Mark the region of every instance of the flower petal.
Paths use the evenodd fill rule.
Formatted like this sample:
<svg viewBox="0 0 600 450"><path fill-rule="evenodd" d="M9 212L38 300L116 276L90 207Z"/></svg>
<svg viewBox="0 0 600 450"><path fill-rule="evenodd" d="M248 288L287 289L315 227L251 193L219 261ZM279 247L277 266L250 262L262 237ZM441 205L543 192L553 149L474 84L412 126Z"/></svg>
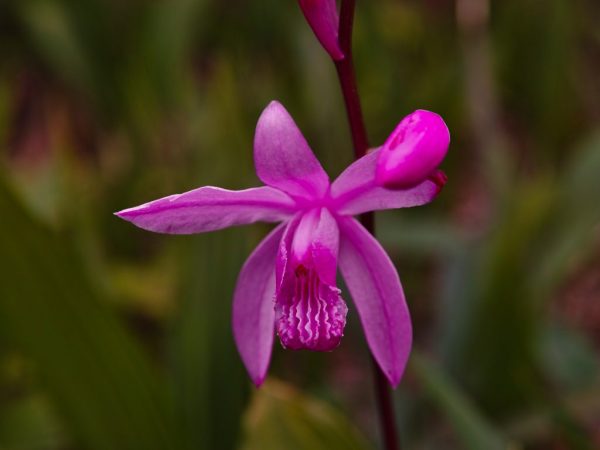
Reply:
<svg viewBox="0 0 600 450"><path fill-rule="evenodd" d="M321 208L318 224L314 230L312 240L311 250L313 262L321 280L326 283L332 285L336 285L337 261L339 249L339 229L336 220L326 208Z"/></svg>
<svg viewBox="0 0 600 450"><path fill-rule="evenodd" d="M280 103L274 101L269 104L260 117L257 125L254 143L254 157L257 175L265 184L282 190L295 197L308 198L320 198L325 194L329 186L329 178L307 143L304 137L287 111Z"/></svg>
<svg viewBox="0 0 600 450"><path fill-rule="evenodd" d="M321 44L334 60L339 61L345 57L340 47L338 38L339 18L337 9L336 0L299 0L300 6L309 24L313 30L317 38Z"/></svg>
<svg viewBox="0 0 600 450"><path fill-rule="evenodd" d="M121 218L129 221L141 228L156 232L172 234L189 234L216 230L232 226L251 223L259 221L274 222L283 220L291 216L294 211L294 203L292 199L279 190L268 187L261 187L238 191L233 191L207 186L181 194L173 195L116 213Z"/></svg>
<svg viewBox="0 0 600 450"><path fill-rule="evenodd" d="M270 233L257 247L245 263L239 275L234 293L232 323L235 342L243 362L253 382L257 387L261 385L265 379L270 361L274 336L275 261L277 250L285 227L283 223Z"/></svg>
<svg viewBox="0 0 600 450"><path fill-rule="evenodd" d="M357 215L369 211L410 207L422 205L431 202L440 192L447 180L442 171L436 171L425 180L412 188L400 190L392 190L381 187L376 184L375 178L376 162L381 150L377 149L351 164L333 183L331 189L331 194L333 201L333 206L337 212L343 215Z"/></svg>
<svg viewBox="0 0 600 450"><path fill-rule="evenodd" d="M306 265L314 265L321 280L326 283L334 285L336 281L337 261L339 242L339 231L336 220L326 208L316 208L305 213L299 223L294 233L293 242L291 247L291 251L295 264L300 263Z"/></svg>
<svg viewBox="0 0 600 450"><path fill-rule="evenodd" d="M280 241L276 257L276 292L279 292L283 287L284 278L287 272L290 270L291 248L295 233L303 214L299 214L289 221L285 227L282 237Z"/></svg>
<svg viewBox="0 0 600 450"><path fill-rule="evenodd" d="M353 218L341 218L339 222L341 233L340 255L339 260L340 269L358 311L368 344L374 357L391 384L396 387L401 379L412 346L412 326L402 287L395 267L377 240L371 235Z"/></svg>

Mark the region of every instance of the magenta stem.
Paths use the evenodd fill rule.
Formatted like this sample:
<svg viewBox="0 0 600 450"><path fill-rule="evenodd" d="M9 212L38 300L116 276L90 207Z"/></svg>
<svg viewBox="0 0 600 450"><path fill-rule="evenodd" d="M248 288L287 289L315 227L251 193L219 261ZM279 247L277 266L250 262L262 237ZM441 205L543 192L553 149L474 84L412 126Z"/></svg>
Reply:
<svg viewBox="0 0 600 450"><path fill-rule="evenodd" d="M344 55L343 59L335 62L336 67L345 105L353 143L355 159L359 159L366 154L369 147L368 138L364 121L360 99L358 91L352 53L352 37L356 0L342 0L340 13L339 36L340 47ZM379 410L382 431L386 450L400 450L390 387L387 379L374 359L373 359L375 389ZM375 235L375 218L373 213L367 213L360 216L361 222L371 234Z"/></svg>
<svg viewBox="0 0 600 450"><path fill-rule="evenodd" d="M366 129L364 122L358 89L356 79L352 53L352 36L355 6L356 0L342 0L340 15L339 36L340 46L345 56L343 59L335 62L336 67L343 95L350 127L356 160L365 155L369 147Z"/></svg>

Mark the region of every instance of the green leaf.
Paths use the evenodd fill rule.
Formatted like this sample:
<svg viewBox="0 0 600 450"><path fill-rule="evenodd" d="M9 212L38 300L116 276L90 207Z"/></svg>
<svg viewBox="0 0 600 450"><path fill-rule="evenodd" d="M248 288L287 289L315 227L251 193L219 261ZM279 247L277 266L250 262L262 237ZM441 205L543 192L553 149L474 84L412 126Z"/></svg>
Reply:
<svg viewBox="0 0 600 450"><path fill-rule="evenodd" d="M549 234L544 242L530 277L530 284L540 297L548 297L564 279L575 262L589 255L595 247L591 245L596 236L595 228L600 222L600 204L598 197L600 186L600 131L596 130L576 150L573 157L556 186L555 211Z"/></svg>
<svg viewBox="0 0 600 450"><path fill-rule="evenodd" d="M52 232L29 217L4 182L0 179L0 209L2 213L0 228L0 331L5 340L31 359L48 394L63 417L65 426L85 448L103 450L167 449L171 447L165 394L159 385L155 374L138 344L115 316L99 298L83 270L84 265L72 247L72 239Z"/></svg>
<svg viewBox="0 0 600 450"><path fill-rule="evenodd" d="M453 383L442 370L422 355L413 352L410 368L421 383L427 396L439 407L453 427L465 448L475 450L502 450L518 448L512 444L482 416L475 406Z"/></svg>
<svg viewBox="0 0 600 450"><path fill-rule="evenodd" d="M35 395L31 395L9 403L3 401L3 409L0 415L0 448L12 450L43 450L67 448L68 442L60 425L56 421L55 413L45 399Z"/></svg>
<svg viewBox="0 0 600 450"><path fill-rule="evenodd" d="M428 220L415 220L401 219L399 214L388 213L379 213L377 227L377 237L384 247L392 250L397 249L399 254L417 257L444 256L453 256L460 252L465 244L465 238L456 227L438 221Z"/></svg>
<svg viewBox="0 0 600 450"><path fill-rule="evenodd" d="M179 243L179 260L183 269L178 299L180 308L172 324L169 346L172 359L172 379L180 445L183 449L233 449L237 443L241 426L241 416L247 403L249 380L234 344L231 326L231 309L233 292L239 271L258 239L249 239L249 230L236 228L203 235L168 238ZM207 151L195 153L191 164L196 180L201 179L203 184L240 187L249 185L245 180L251 170L251 136L246 128L241 108L239 86L235 78L235 71L230 61L219 61L216 69L218 75L204 99L203 114L198 119L204 126L198 136L198 147Z"/></svg>
<svg viewBox="0 0 600 450"><path fill-rule="evenodd" d="M597 380L600 373L600 364L591 345L581 333L558 324L549 324L543 331L540 341L540 352L546 374L563 389L567 391L576 391L588 388Z"/></svg>
<svg viewBox="0 0 600 450"><path fill-rule="evenodd" d="M256 392L252 404L245 417L244 423L245 433L245 439L242 450L356 450L365 450L371 448L367 442L341 413L321 401L304 395L284 384L270 379Z"/></svg>
<svg viewBox="0 0 600 450"><path fill-rule="evenodd" d="M485 412L494 416L504 416L533 403L541 396L539 373L536 367L536 335L540 324L536 298L531 295L529 279L532 249L548 222L553 203L551 186L545 177L517 184L511 195L514 199L508 207L499 209L494 228L478 242L472 242L446 266L446 292L441 343L446 352L445 361L452 375L460 378L468 393L477 398Z"/></svg>
<svg viewBox="0 0 600 450"><path fill-rule="evenodd" d="M20 3L16 9L19 16L36 47L47 64L68 82L80 88L88 89L92 87L93 74L89 57L82 46L81 40L69 19L68 10L66 6L60 2L52 1L33 1Z"/></svg>
<svg viewBox="0 0 600 450"><path fill-rule="evenodd" d="M239 230L226 230L218 233L181 238L182 247L181 260L185 269L181 291L178 297L181 306L173 324L170 345L172 361L172 378L180 449L234 449L238 438L241 418L246 401L249 382L234 344L231 329L231 305L235 281L245 256Z"/></svg>

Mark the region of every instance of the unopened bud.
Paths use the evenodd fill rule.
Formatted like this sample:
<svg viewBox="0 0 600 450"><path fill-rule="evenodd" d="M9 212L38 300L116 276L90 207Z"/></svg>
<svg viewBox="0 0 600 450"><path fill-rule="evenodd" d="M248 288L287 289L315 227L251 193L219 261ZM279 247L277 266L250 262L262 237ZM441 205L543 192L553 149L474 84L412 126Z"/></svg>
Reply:
<svg viewBox="0 0 600 450"><path fill-rule="evenodd" d="M299 0L299 4L310 26L321 44L334 60L338 61L345 58L340 46L338 38L339 16L337 9L336 0Z"/></svg>
<svg viewBox="0 0 600 450"><path fill-rule="evenodd" d="M376 180L378 184L391 189L403 189L415 186L430 176L441 163L446 155L450 141L450 133L443 119L437 114L424 110L417 110L403 119L389 137L382 147L378 158L376 170Z"/></svg>

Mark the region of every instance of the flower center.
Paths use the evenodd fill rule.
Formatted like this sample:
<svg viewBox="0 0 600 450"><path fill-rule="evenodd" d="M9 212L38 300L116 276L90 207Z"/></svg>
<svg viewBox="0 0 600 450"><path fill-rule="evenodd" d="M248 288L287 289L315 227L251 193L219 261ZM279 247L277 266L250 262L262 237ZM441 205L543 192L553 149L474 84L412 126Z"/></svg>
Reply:
<svg viewBox="0 0 600 450"><path fill-rule="evenodd" d="M340 295L340 290L321 281L315 270L299 264L294 271L294 283L287 295L278 295L275 303L276 319L276 328L282 344L286 348L294 350L306 349L314 351L330 351L338 346L342 337L346 321L347 307Z"/></svg>

